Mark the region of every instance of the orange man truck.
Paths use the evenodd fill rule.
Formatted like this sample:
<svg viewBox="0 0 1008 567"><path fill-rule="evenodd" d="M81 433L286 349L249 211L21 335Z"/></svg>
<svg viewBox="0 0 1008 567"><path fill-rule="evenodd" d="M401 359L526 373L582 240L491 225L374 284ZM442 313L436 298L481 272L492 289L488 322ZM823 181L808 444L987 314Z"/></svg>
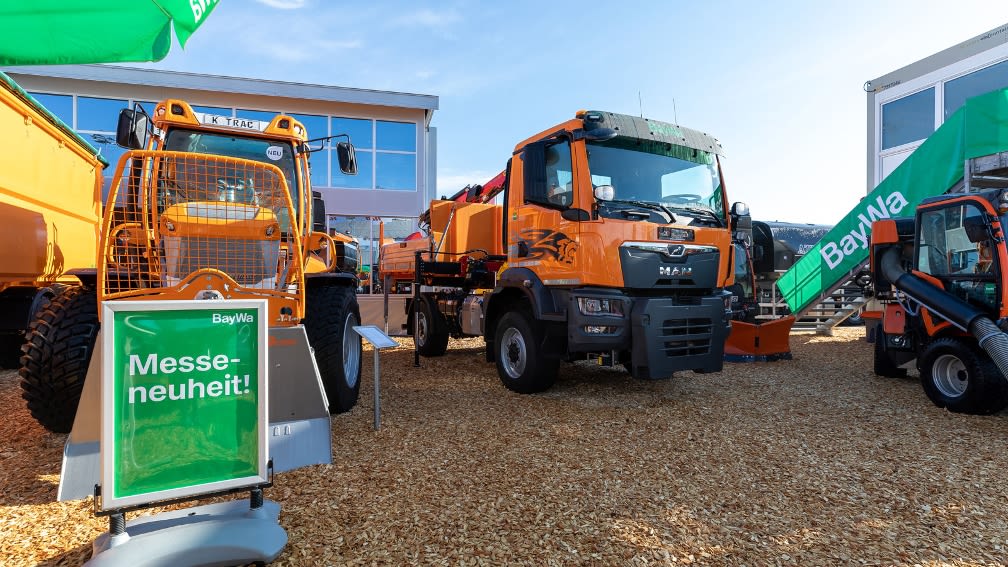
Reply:
<svg viewBox="0 0 1008 567"><path fill-rule="evenodd" d="M636 378L666 379L676 371L714 372L722 369L724 344L730 328L731 294L724 289L733 283L732 226L748 216L747 207L739 202L729 208L720 166L721 143L708 134L664 122L607 112L579 111L575 117L518 143L505 171L484 186L468 187L449 200L435 200L419 220L427 237L383 246L380 270L394 282L413 281L414 298L406 307L418 354L435 357L445 352L449 336L483 336L488 362L495 362L504 387L524 394L545 390L553 384L560 362L587 358L608 365L624 365ZM502 194L502 205L492 202Z"/></svg>

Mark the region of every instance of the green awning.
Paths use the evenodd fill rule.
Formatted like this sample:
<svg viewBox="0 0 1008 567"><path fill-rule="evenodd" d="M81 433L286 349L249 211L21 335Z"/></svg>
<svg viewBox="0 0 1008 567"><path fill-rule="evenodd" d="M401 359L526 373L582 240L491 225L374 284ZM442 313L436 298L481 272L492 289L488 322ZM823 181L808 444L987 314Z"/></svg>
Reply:
<svg viewBox="0 0 1008 567"><path fill-rule="evenodd" d="M71 0L8 0L0 3L0 65L29 65L159 61L168 54L172 43L172 26L182 47L217 4L219 0L103 0L99 1Z"/></svg>
<svg viewBox="0 0 1008 567"><path fill-rule="evenodd" d="M1008 150L1008 89L992 92L969 99L904 161L826 234L778 280L777 286L792 312L799 312L820 299L821 294L844 279L868 258L872 222L882 218L913 216L917 205L925 198L943 194L963 179L965 160ZM815 202L829 202L828 195L820 195ZM817 189L813 184L801 190L814 193Z"/></svg>

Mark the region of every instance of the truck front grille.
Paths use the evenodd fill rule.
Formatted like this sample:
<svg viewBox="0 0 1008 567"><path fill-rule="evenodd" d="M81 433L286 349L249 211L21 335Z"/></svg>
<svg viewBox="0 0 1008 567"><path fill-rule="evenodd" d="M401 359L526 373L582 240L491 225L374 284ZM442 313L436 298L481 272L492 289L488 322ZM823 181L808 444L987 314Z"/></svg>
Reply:
<svg viewBox="0 0 1008 567"><path fill-rule="evenodd" d="M663 343L663 349L667 357L673 357L693 355L702 355L710 352L713 329L713 321L709 318L684 318L680 319L668 319L663 321L661 332Z"/></svg>

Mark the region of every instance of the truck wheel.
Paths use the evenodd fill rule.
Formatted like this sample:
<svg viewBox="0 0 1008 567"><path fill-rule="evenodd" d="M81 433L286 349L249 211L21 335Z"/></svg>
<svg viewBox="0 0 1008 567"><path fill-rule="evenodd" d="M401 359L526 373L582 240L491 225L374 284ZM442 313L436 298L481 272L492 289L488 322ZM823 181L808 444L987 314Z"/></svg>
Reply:
<svg viewBox="0 0 1008 567"><path fill-rule="evenodd" d="M918 361L923 390L935 405L956 413L985 414L995 413L1008 405L1008 387L993 361L984 353L960 340L946 338L937 340L928 346Z"/></svg>
<svg viewBox="0 0 1008 567"><path fill-rule="evenodd" d="M874 333L874 357L873 366L874 374L883 377L901 378L907 376L907 369L896 365L892 360L887 349L886 335L883 331L881 324L877 324Z"/></svg>
<svg viewBox="0 0 1008 567"><path fill-rule="evenodd" d="M498 324L495 335L496 363L500 379L507 389L520 393L532 393L544 391L550 388L555 381L559 363L559 357L545 355L542 348L544 334L533 323L530 313L526 310L508 312L502 316Z"/></svg>
<svg viewBox="0 0 1008 567"><path fill-rule="evenodd" d="M417 347L420 354L427 357L441 356L445 354L449 338L447 326L445 319L429 297L421 297L419 310L417 311L416 322L418 328L416 333Z"/></svg>
<svg viewBox="0 0 1008 567"><path fill-rule="evenodd" d="M359 396L362 352L361 337L351 328L360 324L360 311L354 291L350 287L330 286L315 286L307 288L306 309L308 314L304 320L306 335L312 348L326 394L331 414L347 412L355 406Z"/></svg>
<svg viewBox="0 0 1008 567"><path fill-rule="evenodd" d="M21 360L20 385L30 413L44 428L57 433L67 433L71 430L99 328L96 290L82 287L69 287L38 313L37 318L30 324Z"/></svg>

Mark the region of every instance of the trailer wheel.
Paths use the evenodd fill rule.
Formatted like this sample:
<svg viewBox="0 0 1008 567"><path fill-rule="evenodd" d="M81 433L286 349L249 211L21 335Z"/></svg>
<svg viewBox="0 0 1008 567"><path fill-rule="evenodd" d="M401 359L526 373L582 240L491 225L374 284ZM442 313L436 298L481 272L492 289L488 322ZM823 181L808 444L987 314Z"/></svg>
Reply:
<svg viewBox="0 0 1008 567"><path fill-rule="evenodd" d="M532 393L544 391L550 388L555 381L559 364L559 357L550 356L543 352L543 331L533 324L532 315L525 309L504 314L498 323L495 335L495 343L496 363L500 379L507 389L520 393Z"/></svg>
<svg viewBox="0 0 1008 567"><path fill-rule="evenodd" d="M69 433L72 427L99 328L96 290L83 287L69 287L50 302L30 325L23 350L20 372L22 395L32 416L45 428L56 433Z"/></svg>
<svg viewBox="0 0 1008 567"><path fill-rule="evenodd" d="M953 412L973 414L989 414L1002 410L1008 403L1008 390L998 369L990 358L975 347L957 339L942 338L928 346L919 360L919 367L923 389L934 404Z"/></svg>
<svg viewBox="0 0 1008 567"><path fill-rule="evenodd" d="M417 348L420 354L427 357L441 356L445 354L449 338L447 326L443 316L433 303L431 298L425 296L420 298L420 307L416 314L416 321L417 329L415 335L417 342Z"/></svg>
<svg viewBox="0 0 1008 567"><path fill-rule="evenodd" d="M874 355L873 366L874 374L883 377L901 378L907 376L907 369L899 366L894 363L888 352L887 346L886 337L881 324L875 326L874 335Z"/></svg>
<svg viewBox="0 0 1008 567"><path fill-rule="evenodd" d="M356 296L352 288L337 286L312 286L307 289L306 308L308 314L304 320L306 335L312 348L329 404L330 415L347 412L355 406L359 397L362 351L361 337L351 328L360 324L360 314Z"/></svg>

